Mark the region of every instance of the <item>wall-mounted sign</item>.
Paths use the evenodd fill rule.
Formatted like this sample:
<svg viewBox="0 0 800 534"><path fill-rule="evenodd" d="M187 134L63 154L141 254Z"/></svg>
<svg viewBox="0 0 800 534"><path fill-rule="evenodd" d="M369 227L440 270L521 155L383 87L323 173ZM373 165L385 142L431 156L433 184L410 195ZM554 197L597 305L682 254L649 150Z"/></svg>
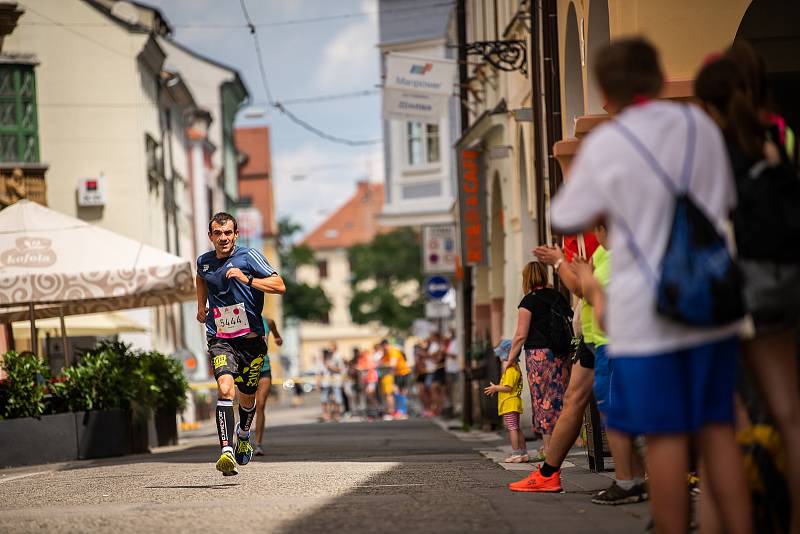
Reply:
<svg viewBox="0 0 800 534"><path fill-rule="evenodd" d="M485 265L487 261L486 247L487 243L485 193L485 186L480 157L481 153L475 150L463 149L458 152L459 175L459 197L462 257L465 265Z"/></svg>
<svg viewBox="0 0 800 534"><path fill-rule="evenodd" d="M383 99L383 115L385 119L411 120L430 123L436 123L448 114L448 100L453 94L456 81L456 65L454 61L440 58L432 58L390 53L386 55L386 74Z"/></svg>
<svg viewBox="0 0 800 534"><path fill-rule="evenodd" d="M441 118L446 117L448 112L448 97L425 93L396 89L385 88L383 95L383 118L406 121L414 121L438 124Z"/></svg>
<svg viewBox="0 0 800 534"><path fill-rule="evenodd" d="M456 81L456 65L455 61L439 58L431 58L389 53L386 57L386 74L385 87L395 89L439 95L447 97L453 94Z"/></svg>
<svg viewBox="0 0 800 534"><path fill-rule="evenodd" d="M436 225L426 225L422 227L422 245L423 273L427 274L442 273L454 273L456 269L456 230L454 225L450 224L440 224Z"/></svg>
<svg viewBox="0 0 800 534"><path fill-rule="evenodd" d="M106 203L106 198L105 177L101 175L97 178L83 178L79 179L78 188L78 205L81 207L91 207L104 206Z"/></svg>
<svg viewBox="0 0 800 534"><path fill-rule="evenodd" d="M432 299L441 300L448 292L452 286L449 280L445 277L436 275L428 278L425 283L425 291L427 296Z"/></svg>

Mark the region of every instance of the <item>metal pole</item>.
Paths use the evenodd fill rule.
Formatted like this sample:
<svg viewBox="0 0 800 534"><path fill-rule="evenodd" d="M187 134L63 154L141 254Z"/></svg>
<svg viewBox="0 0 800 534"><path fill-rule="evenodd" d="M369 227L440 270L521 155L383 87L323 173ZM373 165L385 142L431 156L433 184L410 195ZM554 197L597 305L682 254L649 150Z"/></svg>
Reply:
<svg viewBox="0 0 800 534"><path fill-rule="evenodd" d="M462 412L463 422L465 426L473 425L472 400L471 362L469 355L472 344L472 271L471 266L464 264L463 269L462 289L463 293L462 303L463 307L463 346L464 356ZM460 114L460 127L462 135L469 128L469 111L467 105L468 94L466 88L468 74L467 69L466 36L466 0L458 0L457 7L457 28L458 50L459 80Z"/></svg>
<svg viewBox="0 0 800 534"><path fill-rule="evenodd" d="M62 304L60 307L60 324L62 347L64 359L64 366L65 368L69 366L69 347L68 338L66 332L64 311L64 307Z"/></svg>
<svg viewBox="0 0 800 534"><path fill-rule="evenodd" d="M31 342L31 350L35 355L38 351L38 345L37 332L35 322L35 305L32 301L29 305L30 324Z"/></svg>

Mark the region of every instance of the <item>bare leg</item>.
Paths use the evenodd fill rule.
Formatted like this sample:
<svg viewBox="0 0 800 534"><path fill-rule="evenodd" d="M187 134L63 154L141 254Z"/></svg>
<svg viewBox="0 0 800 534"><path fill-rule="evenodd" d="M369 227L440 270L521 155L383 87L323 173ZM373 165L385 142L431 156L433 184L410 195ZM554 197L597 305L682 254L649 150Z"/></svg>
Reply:
<svg viewBox="0 0 800 534"><path fill-rule="evenodd" d="M710 489L701 494L699 502L699 523L701 534L724 534L720 520L722 516L718 505ZM699 467L701 486L705 489L709 476L705 466L705 462L701 461Z"/></svg>
<svg viewBox="0 0 800 534"><path fill-rule="evenodd" d="M686 481L688 470L688 436L684 434L647 436L647 462L649 469L649 492L653 517L658 534L681 534L689 532L689 502Z"/></svg>
<svg viewBox="0 0 800 534"><path fill-rule="evenodd" d="M725 532L736 534L746 534L751 532L751 505L743 471L741 454L736 443L732 425L716 424L703 427L698 436L700 455L708 480L707 486L718 509L721 523ZM653 464L649 462L652 480ZM686 492L684 479L682 491ZM673 470L678 469L672 465Z"/></svg>
<svg viewBox="0 0 800 534"><path fill-rule="evenodd" d="M521 450L526 448L524 435L521 430L511 430L509 431L512 447L514 451Z"/></svg>
<svg viewBox="0 0 800 534"><path fill-rule="evenodd" d="M266 377L262 377L259 382L257 391L256 392L256 442L260 445L262 441L265 423L265 409L271 385L271 378Z"/></svg>
<svg viewBox="0 0 800 534"><path fill-rule="evenodd" d="M787 459L787 481L792 501L791 509L799 512L793 514L790 532L800 534L800 458L800 387L798 383L798 374L795 341L791 331L760 337L746 344L743 351L771 415L781 435Z"/></svg>
<svg viewBox="0 0 800 534"><path fill-rule="evenodd" d="M607 429L606 434L614 462L615 470L615 476L617 480L632 480L634 477L632 461L634 453L632 440L629 435L609 429Z"/></svg>
<svg viewBox="0 0 800 534"><path fill-rule="evenodd" d="M564 395L563 407L552 433L549 438L546 450L546 463L554 467L560 467L579 434L584 412L591 394L594 376L594 371L583 367L579 363L572 366L570 380Z"/></svg>

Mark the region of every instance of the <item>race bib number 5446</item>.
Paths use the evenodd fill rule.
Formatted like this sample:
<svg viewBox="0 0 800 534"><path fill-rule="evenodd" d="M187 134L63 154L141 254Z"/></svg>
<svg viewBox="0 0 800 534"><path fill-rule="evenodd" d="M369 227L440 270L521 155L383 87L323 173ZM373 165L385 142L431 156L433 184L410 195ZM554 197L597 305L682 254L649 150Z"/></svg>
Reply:
<svg viewBox="0 0 800 534"><path fill-rule="evenodd" d="M212 309L217 332L216 336L220 338L230 338L239 337L250 333L249 323L243 302L234 305L221 307Z"/></svg>

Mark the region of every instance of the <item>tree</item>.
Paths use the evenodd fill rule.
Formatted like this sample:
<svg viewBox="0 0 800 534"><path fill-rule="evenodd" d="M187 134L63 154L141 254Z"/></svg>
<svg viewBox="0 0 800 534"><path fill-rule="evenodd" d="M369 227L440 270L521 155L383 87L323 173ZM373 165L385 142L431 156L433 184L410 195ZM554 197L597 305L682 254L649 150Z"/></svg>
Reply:
<svg viewBox="0 0 800 534"><path fill-rule="evenodd" d="M416 232L410 228L401 228L388 233L377 235L372 242L351 247L348 252L352 276L351 282L353 293L349 309L353 321L359 324L378 322L397 333L408 333L414 321L424 315L424 299L419 290L422 283L420 243Z"/></svg>
<svg viewBox="0 0 800 534"><path fill-rule="evenodd" d="M313 265L315 261L313 251L307 246L294 244L296 234L302 231L302 227L287 217L279 219L278 226L278 249L283 277L286 287L286 297L283 302L284 316L298 319L302 321L323 321L327 320L332 304L321 287L307 284L296 280L296 269L303 265Z"/></svg>

